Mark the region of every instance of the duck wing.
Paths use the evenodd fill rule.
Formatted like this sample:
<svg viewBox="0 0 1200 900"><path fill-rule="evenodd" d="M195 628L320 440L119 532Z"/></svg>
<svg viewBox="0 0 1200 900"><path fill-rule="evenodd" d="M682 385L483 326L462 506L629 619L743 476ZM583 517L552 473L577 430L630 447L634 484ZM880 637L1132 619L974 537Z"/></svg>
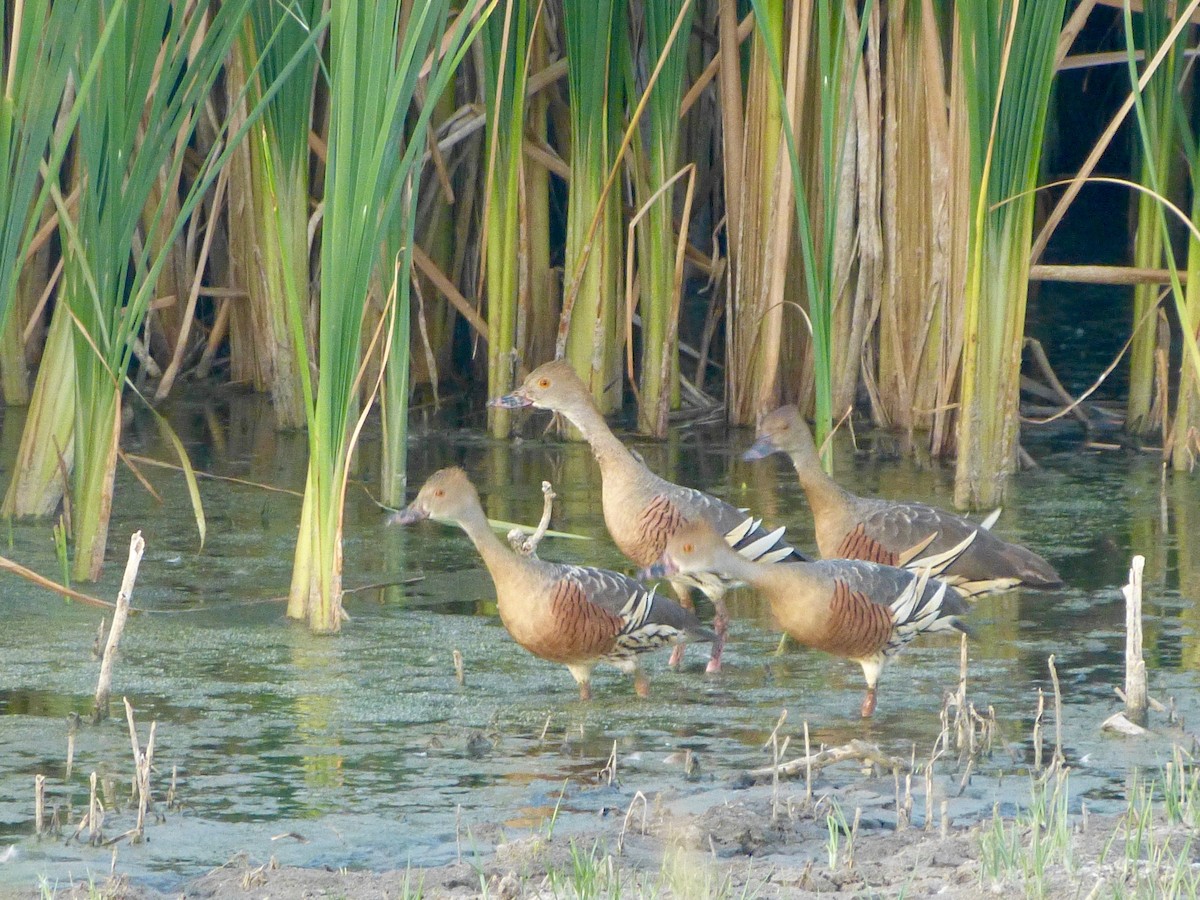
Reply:
<svg viewBox="0 0 1200 900"><path fill-rule="evenodd" d="M958 619L968 608L961 594L954 588L924 572L919 574L890 566L851 560L824 560L810 566L834 581L834 591L830 604L835 630L856 646L846 649L846 655L865 656L867 650L892 655L921 632L968 631Z"/></svg>
<svg viewBox="0 0 1200 900"><path fill-rule="evenodd" d="M608 570L585 566L559 565L560 583L570 584L604 615L616 618L621 623L616 637L618 646L633 652L643 652L667 645L688 641L712 641L716 634L702 626L694 613L626 575Z"/></svg>
<svg viewBox="0 0 1200 900"><path fill-rule="evenodd" d="M713 526L739 554L751 561L766 563L807 561L808 557L784 540L785 527L772 530L763 527L761 518L756 518L747 510L738 508L705 492L676 485L674 499L684 517L690 520L703 519Z"/></svg>

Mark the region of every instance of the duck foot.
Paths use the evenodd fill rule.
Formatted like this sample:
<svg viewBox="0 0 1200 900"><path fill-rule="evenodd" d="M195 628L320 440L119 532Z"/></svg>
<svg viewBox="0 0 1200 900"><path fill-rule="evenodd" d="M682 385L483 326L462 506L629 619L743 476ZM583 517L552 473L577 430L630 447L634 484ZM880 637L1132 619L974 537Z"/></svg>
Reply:
<svg viewBox="0 0 1200 900"><path fill-rule="evenodd" d="M589 682L580 682L579 685L580 700L585 702L592 700L592 694Z"/></svg>
<svg viewBox="0 0 1200 900"><path fill-rule="evenodd" d="M876 692L874 687L870 687L867 691L861 706L860 713L862 718L870 718L874 713L876 706Z"/></svg>
<svg viewBox="0 0 1200 900"><path fill-rule="evenodd" d="M706 672L710 674L719 673L721 669L721 659L726 640L729 622L728 616L723 610L719 608L713 622L713 627L716 637L712 643L711 655L706 667Z"/></svg>
<svg viewBox="0 0 1200 900"><path fill-rule="evenodd" d="M642 698L648 698L650 695L650 682L648 677L643 672L639 671L635 674L634 683L635 694Z"/></svg>
<svg viewBox="0 0 1200 900"><path fill-rule="evenodd" d="M668 662L669 667L673 669L678 669L682 664L685 648L685 644L676 644L673 649Z"/></svg>

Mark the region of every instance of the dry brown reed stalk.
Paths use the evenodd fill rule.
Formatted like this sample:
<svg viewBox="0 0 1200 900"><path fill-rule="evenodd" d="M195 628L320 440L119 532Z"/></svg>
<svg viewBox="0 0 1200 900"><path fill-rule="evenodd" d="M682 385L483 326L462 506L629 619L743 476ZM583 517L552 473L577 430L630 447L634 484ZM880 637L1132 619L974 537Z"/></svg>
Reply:
<svg viewBox="0 0 1200 900"><path fill-rule="evenodd" d="M123 837L129 837L133 843L140 843L144 836L145 816L152 803L150 779L153 762L157 722L152 722L144 752L141 748L135 725L133 709L127 698L123 698L130 738L134 764L134 772L133 785L138 805L137 817L135 827L114 840L119 840Z"/></svg>
<svg viewBox="0 0 1200 900"><path fill-rule="evenodd" d="M949 159L951 153L944 59L937 21L929 2L910 1L889 12L887 30L886 98L882 204L884 222L880 292L878 383L883 422L911 432L914 427L929 427L939 403L938 395L943 373L953 361L942 358L949 351L950 297L963 287L952 279L952 253L961 233L953 226Z"/></svg>
<svg viewBox="0 0 1200 900"><path fill-rule="evenodd" d="M767 312L767 298L772 276L782 285L790 243L783 243L783 257L771 259L771 233L790 235L792 197L790 173L781 153L781 121L779 99L771 74L761 28L775 26L758 22L751 42L749 78L746 85L744 106L735 111L722 110L725 132L725 174L729 264L726 341L726 406L731 423L745 424L754 422L754 406L759 397L758 348L765 341L759 326ZM787 190L779 193L776 189L785 177ZM722 100L729 100L731 92L727 90ZM740 160L740 169L732 168Z"/></svg>
<svg viewBox="0 0 1200 900"><path fill-rule="evenodd" d="M611 751L604 768L600 771L599 776L610 787L615 784L619 785L617 770L618 770L618 760L617 741L614 739Z"/></svg>
<svg viewBox="0 0 1200 900"><path fill-rule="evenodd" d="M1062 769L1065 764L1065 757L1063 749L1063 708L1061 688L1055 662L1055 657L1052 653L1048 658L1048 667L1052 683L1054 695L1055 729L1055 747L1051 767L1056 772Z"/></svg>
<svg viewBox="0 0 1200 900"><path fill-rule="evenodd" d="M98 774L94 771L90 774L89 785L89 797L88 810L80 820L75 831L72 836L73 840L79 838L85 828L88 830L88 842L94 846L100 842L103 838L102 826L103 822L103 806L98 797Z"/></svg>
<svg viewBox="0 0 1200 900"><path fill-rule="evenodd" d="M891 147L885 140L884 100L894 86L884 89L884 70L881 64L881 4L871 4L861 66L851 56L844 61L846 91L852 95L850 120L845 136L843 168L838 205L839 222L834 239L834 280L837 289L832 305L831 342L833 346L831 380L832 409L847 409L853 402L861 379L874 389L875 369L864 360L885 292L884 252L885 248L881 217L888 195L880 193L885 178L883 154ZM861 27L853 3L845 4L846 32L856 35Z"/></svg>
<svg viewBox="0 0 1200 900"><path fill-rule="evenodd" d="M790 736L784 740L781 746L779 739L779 733L787 718L787 710L783 709L768 739L763 745L763 749L769 746L772 752L772 822L777 821L779 813L779 768L784 754L790 741Z"/></svg>
<svg viewBox="0 0 1200 900"><path fill-rule="evenodd" d="M57 583L7 558L0 556L0 570L19 576L41 587L59 594L65 597L85 604L89 606L110 610L115 609L115 604L109 601L102 600Z"/></svg>
<svg viewBox="0 0 1200 900"><path fill-rule="evenodd" d="M644 793L639 790L635 794L629 805L619 833L616 848L616 855L620 856L623 852L625 836L628 832L629 823L635 807L640 799L642 808L641 833L644 837L646 830L648 807L648 802Z"/></svg>
<svg viewBox="0 0 1200 900"><path fill-rule="evenodd" d="M212 250L213 241L218 232L216 221L224 204L229 175L229 168L223 168L218 176L213 193L207 208L207 226L191 280L187 285L187 302L178 325L170 358L154 395L155 401L161 401L168 395L182 367L185 354L189 349L189 341L195 320L197 302L201 293L203 275ZM198 220L198 215L193 218L193 228Z"/></svg>
<svg viewBox="0 0 1200 900"><path fill-rule="evenodd" d="M452 656L456 680L459 686L465 686L465 672L464 659L460 650L454 648Z"/></svg>
<svg viewBox="0 0 1200 900"><path fill-rule="evenodd" d="M97 724L108 717L113 665L120 640L129 612L130 600L141 559L145 549L145 543L139 530L131 538L130 552L118 597L108 638L104 651L91 717L92 724Z"/></svg>

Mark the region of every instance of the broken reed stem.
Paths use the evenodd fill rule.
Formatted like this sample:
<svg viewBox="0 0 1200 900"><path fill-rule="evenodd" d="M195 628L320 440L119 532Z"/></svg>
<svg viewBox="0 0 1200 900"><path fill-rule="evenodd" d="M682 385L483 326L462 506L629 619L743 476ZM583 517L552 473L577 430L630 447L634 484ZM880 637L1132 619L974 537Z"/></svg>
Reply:
<svg viewBox="0 0 1200 900"><path fill-rule="evenodd" d="M78 729L81 719L78 713L72 712L68 718L67 748L64 781L69 781L71 777L73 768L73 759L75 751L75 743Z"/></svg>
<svg viewBox="0 0 1200 900"><path fill-rule="evenodd" d="M133 783L138 800L138 811L136 827L129 833L134 843L139 842L143 838L145 817L150 803L150 777L156 733L156 721L152 722L145 751L140 750L132 707L127 698L123 698L135 767Z"/></svg>
<svg viewBox="0 0 1200 900"><path fill-rule="evenodd" d="M1052 653L1048 658L1048 666L1052 682L1054 693L1055 725L1055 747L1053 763L1056 768L1061 767L1065 762L1065 757L1063 751L1062 716L1063 711L1061 689L1055 662L1055 657Z"/></svg>
<svg viewBox="0 0 1200 900"><path fill-rule="evenodd" d="M166 797L166 806L168 810L172 810L176 808L177 800L177 765L172 764L171 777L168 791Z"/></svg>
<svg viewBox="0 0 1200 900"><path fill-rule="evenodd" d="M1140 727L1145 727L1148 719L1147 712L1148 702L1147 693L1146 670L1142 652L1142 588L1145 559L1142 555L1134 555L1129 572L1129 583L1121 588L1126 601L1125 693L1125 717Z"/></svg>
<svg viewBox="0 0 1200 900"><path fill-rule="evenodd" d="M1038 701L1033 730L1034 768L1034 772L1040 772L1042 768L1042 739L1041 732L1045 706L1045 702L1044 691L1039 687L1038 694Z"/></svg>
<svg viewBox="0 0 1200 900"><path fill-rule="evenodd" d="M465 669L463 656L460 650L456 649L453 652L453 662L455 673L457 683L461 686L465 686Z"/></svg>
<svg viewBox="0 0 1200 900"><path fill-rule="evenodd" d="M549 481L542 481L542 489L544 500L543 513L538 525L532 534L526 535L521 528L515 528L507 534L509 542L514 551L521 555L528 556L535 556L537 547L548 529L552 515L553 503L556 496Z"/></svg>
<svg viewBox="0 0 1200 900"><path fill-rule="evenodd" d="M772 790L772 822L777 821L779 813L779 767L790 738L785 740L781 748L779 740L779 732L787 718L787 710L783 709L767 743L772 747L772 763L773 767Z"/></svg>
<svg viewBox="0 0 1200 900"><path fill-rule="evenodd" d="M812 790L812 759L810 745L809 726L807 721L804 721L804 728L805 756L806 762L806 803L811 807L813 797Z"/></svg>
<svg viewBox="0 0 1200 900"><path fill-rule="evenodd" d="M642 806L642 815L641 834L644 836L646 832L646 824L648 809L648 802L644 793L639 790L636 793L628 808L618 837L616 855L618 856L622 855L625 836L628 830L628 826L635 807L640 799Z"/></svg>
<svg viewBox="0 0 1200 900"><path fill-rule="evenodd" d="M45 776L38 773L35 777L35 833L40 837L44 830L45 798Z"/></svg>
<svg viewBox="0 0 1200 900"><path fill-rule="evenodd" d="M611 752L605 768L601 773L606 779L607 784L610 786L617 782L617 774L618 756L617 741L614 740Z"/></svg>
<svg viewBox="0 0 1200 900"><path fill-rule="evenodd" d="M967 696L968 650L966 634L962 634L960 641L960 676L958 689L956 697L957 701L955 719L956 747L960 752L966 739L963 732L964 726L970 728L970 721L965 719Z"/></svg>
<svg viewBox="0 0 1200 900"><path fill-rule="evenodd" d="M97 787L98 781L97 774L94 770L90 776L89 805L87 817L88 837L89 843L95 845L99 841L101 834L101 807L97 793Z"/></svg>
<svg viewBox="0 0 1200 900"><path fill-rule="evenodd" d="M121 636L129 611L131 594L145 546L140 530L131 537L130 552L113 616L113 620L103 654L100 673L91 716L92 725L98 724L108 717L113 664Z"/></svg>

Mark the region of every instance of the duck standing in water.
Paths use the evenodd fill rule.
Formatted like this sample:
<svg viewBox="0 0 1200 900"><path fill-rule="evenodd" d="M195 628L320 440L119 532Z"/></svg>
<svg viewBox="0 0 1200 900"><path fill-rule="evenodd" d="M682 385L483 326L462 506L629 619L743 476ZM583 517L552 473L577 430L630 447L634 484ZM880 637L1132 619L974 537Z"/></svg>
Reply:
<svg viewBox="0 0 1200 900"><path fill-rule="evenodd" d="M591 699L591 672L598 663L607 663L634 677L636 693L647 697L650 683L637 664L639 654L685 642L714 640L715 634L701 625L693 613L622 574L597 568L547 562L536 557L518 555L492 531L475 487L461 468L445 468L430 477L412 502L390 520L405 526L431 517L458 524L473 542L494 582L501 621L514 640L528 651L541 658L565 665L579 685L581 700Z"/></svg>
<svg viewBox="0 0 1200 900"><path fill-rule="evenodd" d="M860 663L868 687L859 712L864 719L873 715L876 705L876 685L884 665L920 633L968 631L958 618L968 610L959 592L927 574L864 561L836 559L805 563L765 565L749 561L732 550L722 538L703 522L682 529L671 536L654 574L710 572L748 584L766 598L781 629L800 644ZM959 551L965 550L971 539L968 535Z"/></svg>
<svg viewBox="0 0 1200 900"><path fill-rule="evenodd" d="M770 412L760 422L755 443L742 457L747 460L758 460L776 452L790 457L812 512L819 551L824 558L860 559L890 565L904 565L915 555L934 555L948 551L974 531L976 538L953 562L938 571L938 577L968 596L998 591L1021 585L1041 588L1059 586L1063 579L1045 559L1025 547L1004 541L987 530L990 521L982 525L922 503L858 497L841 487L823 470L810 430L796 407L787 405Z"/></svg>
<svg viewBox="0 0 1200 900"><path fill-rule="evenodd" d="M758 519L707 493L672 483L656 475L617 438L602 417L585 385L566 361L555 360L535 368L513 392L490 402L502 408L534 407L560 413L576 427L590 446L600 468L602 483L602 506L606 527L620 551L642 570L657 562L670 536L689 521L706 521L746 558L762 562L797 561L807 558L783 540L783 528L768 532ZM727 585L705 572L692 576L673 576L672 585L685 606L691 607L689 588L697 587L709 597L715 608L714 628L716 635L707 671L718 672L729 620L724 600ZM682 647L672 654L672 665L679 664Z"/></svg>

